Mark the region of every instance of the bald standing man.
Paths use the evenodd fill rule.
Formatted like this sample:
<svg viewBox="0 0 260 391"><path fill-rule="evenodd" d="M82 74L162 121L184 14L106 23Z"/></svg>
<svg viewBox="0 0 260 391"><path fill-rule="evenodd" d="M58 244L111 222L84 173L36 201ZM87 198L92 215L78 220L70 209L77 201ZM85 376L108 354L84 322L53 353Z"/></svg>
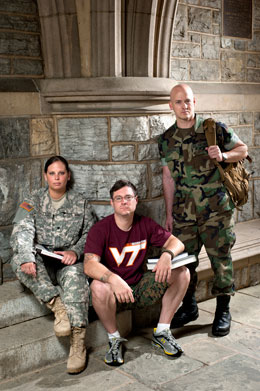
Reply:
<svg viewBox="0 0 260 391"><path fill-rule="evenodd" d="M212 293L216 298L216 310L212 328L213 336L223 336L229 334L231 323L231 317L229 305L231 296L234 295L234 283L231 250L235 242L234 223L233 217L234 205L220 178L219 172L212 159L216 159L224 167L226 163L237 162L247 156L247 147L239 138L232 129L220 122L216 122L217 145L208 146L203 127L203 118L195 114L195 105L196 101L192 89L186 84L179 84L172 88L170 95L170 106L176 116L176 122L159 137L159 148L163 169L163 186L166 211L165 228L179 238L185 245L185 251L196 255L197 263L190 264L191 279L190 284L181 306L175 314L171 324L173 328L180 327L198 318L199 314L195 296L197 277L196 269L201 248L204 245L211 263L214 274Z"/></svg>

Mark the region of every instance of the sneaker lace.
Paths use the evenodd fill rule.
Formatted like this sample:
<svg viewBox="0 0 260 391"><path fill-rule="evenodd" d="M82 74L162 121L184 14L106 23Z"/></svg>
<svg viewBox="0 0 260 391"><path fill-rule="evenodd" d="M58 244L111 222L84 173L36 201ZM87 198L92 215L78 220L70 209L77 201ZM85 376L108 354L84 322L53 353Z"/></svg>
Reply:
<svg viewBox="0 0 260 391"><path fill-rule="evenodd" d="M171 333L170 330L165 330L164 337L169 343L172 346L178 350L178 351L183 352L183 350Z"/></svg>
<svg viewBox="0 0 260 391"><path fill-rule="evenodd" d="M119 337L121 338L113 338L110 342L111 345L109 350L108 353L111 353L113 357L116 357L118 353L119 349L120 346L123 341L127 341L128 340L123 338Z"/></svg>

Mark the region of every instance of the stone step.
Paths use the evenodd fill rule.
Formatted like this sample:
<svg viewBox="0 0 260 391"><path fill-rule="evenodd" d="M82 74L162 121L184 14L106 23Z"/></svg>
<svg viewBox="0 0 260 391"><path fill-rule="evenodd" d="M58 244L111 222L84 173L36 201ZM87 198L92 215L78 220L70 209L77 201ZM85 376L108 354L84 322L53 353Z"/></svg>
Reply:
<svg viewBox="0 0 260 391"><path fill-rule="evenodd" d="M39 318L0 329L0 380L8 378L45 366L63 359L67 356L69 347L68 346L69 342L68 338L56 338L53 331L53 317L50 315Z"/></svg>
<svg viewBox="0 0 260 391"><path fill-rule="evenodd" d="M50 313L50 311L45 305L41 305L31 292L27 289L22 286L18 280L6 282L0 286L0 328L2 328L20 323L26 321L40 317Z"/></svg>
<svg viewBox="0 0 260 391"><path fill-rule="evenodd" d="M17 280L6 282L0 286L0 380L8 378L33 370L43 367L50 364L67 358L69 350L69 337L57 338L54 333L53 326L54 316L45 305L41 305L31 292L25 288ZM98 320L92 320L87 328L86 343L87 348L96 348L107 343L107 335L101 323ZM118 314L117 319L120 331L122 335L126 335L132 330L132 316L131 311L125 311ZM90 313L90 317L94 319L93 310Z"/></svg>
<svg viewBox="0 0 260 391"><path fill-rule="evenodd" d="M53 315L50 314L0 329L0 380L7 379L51 364L58 361L67 359L69 350L69 337L65 337L57 338L54 333L53 328ZM97 348L107 343L107 335L103 327L100 322L97 320L90 323L87 328L86 343L87 348ZM117 320L120 332L123 337L129 334L132 328L132 316L131 311L125 311L117 314Z"/></svg>

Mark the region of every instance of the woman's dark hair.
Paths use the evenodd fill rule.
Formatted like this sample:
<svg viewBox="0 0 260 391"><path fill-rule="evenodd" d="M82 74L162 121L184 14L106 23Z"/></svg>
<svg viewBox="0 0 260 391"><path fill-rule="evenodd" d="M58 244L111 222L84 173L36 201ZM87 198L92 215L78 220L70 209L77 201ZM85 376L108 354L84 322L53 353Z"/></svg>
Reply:
<svg viewBox="0 0 260 391"><path fill-rule="evenodd" d="M110 195L111 199L113 199L113 195L115 191L119 190L124 187L126 186L132 188L133 191L135 196L137 195L137 189L134 184L127 180L119 180L115 182L115 183L110 190Z"/></svg>
<svg viewBox="0 0 260 391"><path fill-rule="evenodd" d="M60 161L64 164L67 172L71 172L69 165L66 159L61 156L57 155L55 156L53 156L47 160L45 164L44 169L45 174L47 173L48 169L49 166L55 162Z"/></svg>

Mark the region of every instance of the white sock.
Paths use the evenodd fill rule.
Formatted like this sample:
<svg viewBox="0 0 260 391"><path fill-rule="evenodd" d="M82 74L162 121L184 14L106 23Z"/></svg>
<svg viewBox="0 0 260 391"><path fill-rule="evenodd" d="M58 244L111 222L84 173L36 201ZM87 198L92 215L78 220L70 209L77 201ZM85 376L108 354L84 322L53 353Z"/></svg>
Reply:
<svg viewBox="0 0 260 391"><path fill-rule="evenodd" d="M156 334L157 334L166 329L170 329L170 324L160 323L158 323L157 326L156 330Z"/></svg>
<svg viewBox="0 0 260 391"><path fill-rule="evenodd" d="M116 338L120 338L120 334L118 330L117 330L113 333L106 333L108 334L108 338L111 339Z"/></svg>

